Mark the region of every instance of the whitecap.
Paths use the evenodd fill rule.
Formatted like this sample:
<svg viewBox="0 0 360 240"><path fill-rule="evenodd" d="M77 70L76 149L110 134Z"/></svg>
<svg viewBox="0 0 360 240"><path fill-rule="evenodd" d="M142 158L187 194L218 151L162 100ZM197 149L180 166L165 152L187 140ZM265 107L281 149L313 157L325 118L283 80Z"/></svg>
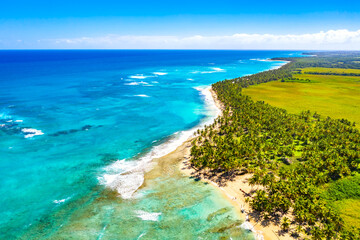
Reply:
<svg viewBox="0 0 360 240"><path fill-rule="evenodd" d="M102 182L108 187L113 190L116 190L123 199L128 199L132 198L134 193L141 187L144 181L144 174L143 169L137 169L137 170L123 174L104 174Z"/></svg>
<svg viewBox="0 0 360 240"><path fill-rule="evenodd" d="M141 220L150 221L159 221L159 218L162 213L152 213L140 210L136 210L135 212L137 215L137 217L143 219Z"/></svg>
<svg viewBox="0 0 360 240"><path fill-rule="evenodd" d="M212 69L212 71L203 71L200 73L204 74L211 73L221 72L225 72L226 70L221 68L215 67L210 69Z"/></svg>
<svg viewBox="0 0 360 240"><path fill-rule="evenodd" d="M225 69L214 67L215 68L211 68L215 71L220 72L224 72L225 70Z"/></svg>
<svg viewBox="0 0 360 240"><path fill-rule="evenodd" d="M194 79L190 78L185 79L189 81L194 81Z"/></svg>
<svg viewBox="0 0 360 240"><path fill-rule="evenodd" d="M149 77L152 77L150 76L145 76L141 74L137 74L139 75L134 75L129 77L129 78L136 79L145 79Z"/></svg>
<svg viewBox="0 0 360 240"><path fill-rule="evenodd" d="M70 197L67 198L58 200L54 200L53 203L58 204L64 203L66 201L72 198Z"/></svg>
<svg viewBox="0 0 360 240"><path fill-rule="evenodd" d="M151 83L156 84L160 83L157 81L152 81Z"/></svg>
<svg viewBox="0 0 360 240"><path fill-rule="evenodd" d="M137 94L139 95L135 95L133 96L142 97L151 97L145 94Z"/></svg>
<svg viewBox="0 0 360 240"><path fill-rule="evenodd" d="M22 121L24 120L15 120L15 122L20 123L24 122Z"/></svg>
<svg viewBox="0 0 360 240"><path fill-rule="evenodd" d="M134 85L132 86L137 85L149 85L149 83L147 82L142 81L138 82L134 82L124 83L124 85L131 85L129 86Z"/></svg>
<svg viewBox="0 0 360 240"><path fill-rule="evenodd" d="M145 169L143 168L147 166L147 162L143 160L133 161L127 161L124 159L122 160L118 160L105 168L106 174L98 178L100 184L104 185L109 188L118 192L123 199L127 199L131 198L137 189L140 188L144 181L144 175Z"/></svg>
<svg viewBox="0 0 360 240"><path fill-rule="evenodd" d="M24 128L20 130L25 134L24 137L25 138L31 138L38 135L43 135L44 133L40 130L29 128Z"/></svg>
<svg viewBox="0 0 360 240"><path fill-rule="evenodd" d="M167 75L169 73L163 72L153 72L153 74L163 76L163 75Z"/></svg>
<svg viewBox="0 0 360 240"><path fill-rule="evenodd" d="M130 82L128 83L124 83L124 85L128 85L132 86L135 85L139 85L139 83L137 82Z"/></svg>

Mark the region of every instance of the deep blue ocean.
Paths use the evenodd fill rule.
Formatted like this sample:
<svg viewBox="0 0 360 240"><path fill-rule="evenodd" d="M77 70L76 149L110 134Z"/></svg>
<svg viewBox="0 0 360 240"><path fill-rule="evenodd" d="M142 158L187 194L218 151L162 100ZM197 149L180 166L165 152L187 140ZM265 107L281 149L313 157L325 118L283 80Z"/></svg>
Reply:
<svg viewBox="0 0 360 240"><path fill-rule="evenodd" d="M144 177L147 171L152 168L151 159L166 154L180 144L190 131L214 114L205 89L211 84L218 81L255 73L280 66L283 62L268 61L268 58L300 55L300 52L277 51L144 50L50 50L28 51L0 51L0 239L194 239L201 235L205 239L217 239L225 234L239 239L252 238L244 233L237 233L233 231L218 232L210 230L227 220L236 221L236 214L218 192L205 184L196 182L180 174L159 176L144 185ZM230 210L210 222L207 218L210 214L226 206Z"/></svg>

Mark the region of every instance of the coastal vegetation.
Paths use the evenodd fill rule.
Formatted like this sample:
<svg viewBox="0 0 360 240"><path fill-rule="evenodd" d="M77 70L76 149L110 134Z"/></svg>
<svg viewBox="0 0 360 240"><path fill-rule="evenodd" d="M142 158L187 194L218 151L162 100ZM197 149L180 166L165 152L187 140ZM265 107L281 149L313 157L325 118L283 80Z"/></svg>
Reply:
<svg viewBox="0 0 360 240"><path fill-rule="evenodd" d="M305 68L334 68L334 73L339 73L339 68L360 69L360 54L355 52L349 53L322 53L315 57L276 59L291 61L279 69L271 70L249 76L223 81L213 84L213 88L224 107L223 115L215 120L213 124L198 132L198 136L194 139L191 151L191 162L194 168L224 173L227 177L239 174L251 174L249 184L264 186L251 195L248 199L253 210L259 213L261 218L277 222L284 232L291 231L292 236L309 237L313 239L360 239L359 219L356 210L360 209L359 205L360 133L354 121L347 120L346 117L321 115L313 109L299 112L286 110L261 101L255 101L249 96L247 90L254 87L251 85L264 86L271 84L296 84L295 89L303 85L313 85L317 83L321 86L333 85L337 88L349 84L354 84L354 92L358 89L357 80L343 78L353 78L358 76L339 76L335 74L315 74L303 73ZM313 69L312 72L325 72L320 69ZM328 107L333 108L330 101ZM350 71L344 71L347 75Z"/></svg>

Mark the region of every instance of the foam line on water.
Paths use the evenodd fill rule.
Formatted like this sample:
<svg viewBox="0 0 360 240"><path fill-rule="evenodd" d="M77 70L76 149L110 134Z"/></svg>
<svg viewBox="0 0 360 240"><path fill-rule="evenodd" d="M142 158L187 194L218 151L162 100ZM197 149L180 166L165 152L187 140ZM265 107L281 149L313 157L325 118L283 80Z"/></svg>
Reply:
<svg viewBox="0 0 360 240"><path fill-rule="evenodd" d="M160 75L161 76L166 75L169 73L163 72L153 72L154 75Z"/></svg>
<svg viewBox="0 0 360 240"><path fill-rule="evenodd" d="M124 83L124 85L128 85L133 86L141 84L137 82L131 82L129 83Z"/></svg>
<svg viewBox="0 0 360 240"><path fill-rule="evenodd" d="M133 75L128 78L137 79L145 79L151 77L155 77L153 76L146 76L142 74L136 74L138 75Z"/></svg>
<svg viewBox="0 0 360 240"><path fill-rule="evenodd" d="M151 97L145 94L137 94L139 95L135 95L133 96L142 97Z"/></svg>
<svg viewBox="0 0 360 240"><path fill-rule="evenodd" d="M215 67L211 68L213 70L208 71L204 71L200 72L202 74L214 73L219 72L226 72L226 70L221 68Z"/></svg>

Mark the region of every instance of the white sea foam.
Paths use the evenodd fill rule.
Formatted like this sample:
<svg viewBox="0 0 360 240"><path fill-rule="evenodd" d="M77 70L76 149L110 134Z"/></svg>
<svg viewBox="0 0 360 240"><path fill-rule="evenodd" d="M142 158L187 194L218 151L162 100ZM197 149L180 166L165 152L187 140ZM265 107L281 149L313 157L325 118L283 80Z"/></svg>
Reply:
<svg viewBox="0 0 360 240"><path fill-rule="evenodd" d="M23 120L15 120L15 122L19 123L23 122Z"/></svg>
<svg viewBox="0 0 360 240"><path fill-rule="evenodd" d="M124 83L124 85L128 85L132 86L135 85L139 85L139 83L137 82L130 82L128 83Z"/></svg>
<svg viewBox="0 0 360 240"><path fill-rule="evenodd" d="M219 68L214 67L216 68L211 68L215 71L222 72L226 70Z"/></svg>
<svg viewBox="0 0 360 240"><path fill-rule="evenodd" d="M272 70L273 70L281 68L284 64L280 64L282 65L275 66L269 69Z"/></svg>
<svg viewBox="0 0 360 240"><path fill-rule="evenodd" d="M185 79L189 81L194 81L194 79L190 78Z"/></svg>
<svg viewBox="0 0 360 240"><path fill-rule="evenodd" d="M139 95L135 95L133 96L142 97L151 97L145 94L137 94Z"/></svg>
<svg viewBox="0 0 360 240"><path fill-rule="evenodd" d="M254 227L253 226L250 222L246 221L240 225L240 227L246 230L250 231L254 231Z"/></svg>
<svg viewBox="0 0 360 240"><path fill-rule="evenodd" d="M124 85L131 85L129 86L134 85L132 86L137 85L146 85L150 86L148 82L142 81L138 82L134 82L124 83Z"/></svg>
<svg viewBox="0 0 360 240"><path fill-rule="evenodd" d="M153 72L153 74L163 76L161 75L166 75L169 73L163 72Z"/></svg>
<svg viewBox="0 0 360 240"><path fill-rule="evenodd" d="M255 236L255 239L258 240L264 240L264 237L261 231L256 231L253 225L249 222L248 217L248 215L246 215L246 219L245 222L240 225L240 229L241 228L245 230L251 231Z"/></svg>
<svg viewBox="0 0 360 240"><path fill-rule="evenodd" d="M290 62L288 61L280 61L282 62L278 65L271 68L269 69L271 70L278 69L282 67L284 65Z"/></svg>
<svg viewBox="0 0 360 240"><path fill-rule="evenodd" d="M156 84L160 83L157 81L152 81L151 83Z"/></svg>
<svg viewBox="0 0 360 240"><path fill-rule="evenodd" d="M43 135L44 133L40 130L29 128L24 128L20 130L25 134L24 137L25 138L31 138L38 135Z"/></svg>
<svg viewBox="0 0 360 240"><path fill-rule="evenodd" d="M216 106L210 91L210 87L196 87L195 89L199 91L205 103L206 111L206 116L201 123L201 124L189 130L177 132L172 135L169 140L162 144L153 147L151 151L140 157L132 160L119 160L104 168L105 174L98 177L99 183L113 190L116 190L122 198L127 199L133 198L135 193L142 185L144 181L144 173L152 169L153 163L153 159L162 157L172 152L196 132L197 129L202 128L206 125L213 123L214 119L222 112Z"/></svg>
<svg viewBox="0 0 360 240"><path fill-rule="evenodd" d="M138 215L136 216L142 219L142 220L149 221L159 221L159 216L160 218L161 213L152 213L140 210L136 210L135 213Z"/></svg>
<svg viewBox="0 0 360 240"><path fill-rule="evenodd" d="M200 73L204 74L211 73L221 72L225 72L227 70L220 68L215 67L210 69L213 69L210 71L203 71Z"/></svg>
<svg viewBox="0 0 360 240"><path fill-rule="evenodd" d="M153 76L145 76L142 74L137 74L139 75L134 75L129 77L129 78L136 79L145 79Z"/></svg>
<svg viewBox="0 0 360 240"><path fill-rule="evenodd" d="M58 200L54 200L53 203L58 204L64 203L66 201L72 198L70 197L67 198Z"/></svg>

